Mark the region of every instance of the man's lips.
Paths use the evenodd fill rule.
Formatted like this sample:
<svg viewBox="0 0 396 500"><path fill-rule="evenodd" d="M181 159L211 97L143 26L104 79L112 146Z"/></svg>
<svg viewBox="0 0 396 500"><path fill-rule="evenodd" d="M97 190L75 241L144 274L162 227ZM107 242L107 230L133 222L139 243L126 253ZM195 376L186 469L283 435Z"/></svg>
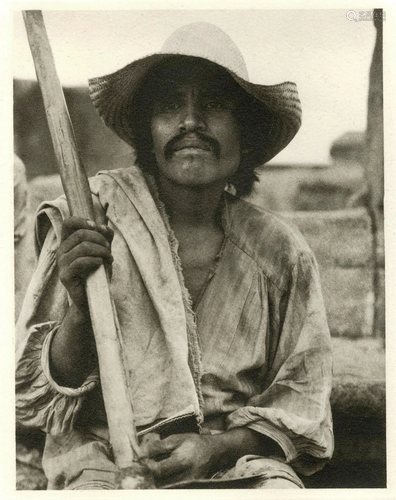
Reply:
<svg viewBox="0 0 396 500"><path fill-rule="evenodd" d="M193 135L189 135L177 136L173 138L169 141L165 147L165 158L168 159L172 156L173 153L184 150L199 150L203 151L212 152L216 157L220 157L220 145L214 138L208 137L197 132Z"/></svg>
<svg viewBox="0 0 396 500"><path fill-rule="evenodd" d="M176 152L177 151L179 151L187 149L196 149L206 151L211 151L211 147L206 143L204 141L196 140L184 139L182 140L177 142L172 149Z"/></svg>

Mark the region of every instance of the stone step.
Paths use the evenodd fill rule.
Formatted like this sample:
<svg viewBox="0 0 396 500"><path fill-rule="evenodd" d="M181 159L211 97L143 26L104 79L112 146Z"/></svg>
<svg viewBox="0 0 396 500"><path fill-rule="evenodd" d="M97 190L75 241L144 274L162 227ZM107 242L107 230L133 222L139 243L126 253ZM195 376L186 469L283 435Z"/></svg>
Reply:
<svg viewBox="0 0 396 500"><path fill-rule="evenodd" d="M332 344L334 360L333 376L333 388L331 398L334 428L335 450L331 462L325 466L323 470L304 480L308 488L386 488L386 409L385 386L385 352L383 339L371 338L350 339L346 338L332 338Z"/></svg>

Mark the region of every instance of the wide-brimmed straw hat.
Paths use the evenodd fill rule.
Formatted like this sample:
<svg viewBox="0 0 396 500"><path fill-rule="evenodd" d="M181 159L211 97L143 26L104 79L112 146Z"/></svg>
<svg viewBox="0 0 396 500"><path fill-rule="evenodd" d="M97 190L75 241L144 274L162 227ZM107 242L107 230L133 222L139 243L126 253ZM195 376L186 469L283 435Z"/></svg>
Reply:
<svg viewBox="0 0 396 500"><path fill-rule="evenodd" d="M301 106L296 85L290 81L275 85L263 85L250 82L244 58L238 48L228 35L219 28L209 23L197 22L179 28L168 38L160 51L133 62L121 69L106 76L90 79L89 84L91 98L94 105L105 124L130 145L135 147L135 125L131 119L130 107L135 95L148 71L168 58L179 55L203 58L224 68L243 89L261 103L266 116L266 125L263 129L263 150L262 163L267 162L288 145L301 126Z"/></svg>

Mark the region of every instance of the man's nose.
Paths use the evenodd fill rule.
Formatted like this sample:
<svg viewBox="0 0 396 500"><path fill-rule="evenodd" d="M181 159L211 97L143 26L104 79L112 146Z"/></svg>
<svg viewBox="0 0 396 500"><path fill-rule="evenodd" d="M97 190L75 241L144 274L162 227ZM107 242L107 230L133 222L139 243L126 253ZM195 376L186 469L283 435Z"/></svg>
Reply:
<svg viewBox="0 0 396 500"><path fill-rule="evenodd" d="M193 98L188 100L183 108L182 107L179 125L179 129L181 132L202 131L206 130L206 123L204 115L197 102Z"/></svg>

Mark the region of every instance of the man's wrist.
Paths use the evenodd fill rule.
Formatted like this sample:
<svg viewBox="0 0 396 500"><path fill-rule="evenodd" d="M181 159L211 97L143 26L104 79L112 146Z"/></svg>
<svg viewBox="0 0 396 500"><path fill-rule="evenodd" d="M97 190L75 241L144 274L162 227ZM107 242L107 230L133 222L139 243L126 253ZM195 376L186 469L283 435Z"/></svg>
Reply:
<svg viewBox="0 0 396 500"><path fill-rule="evenodd" d="M89 311L78 308L73 302L52 340L49 359L50 367L53 379L60 385L70 387L79 387L86 377L93 368L96 361L96 353Z"/></svg>
<svg viewBox="0 0 396 500"><path fill-rule="evenodd" d="M70 314L73 319L74 323L85 325L89 322L90 324L90 314L88 306L88 304L82 306L78 306L73 302L72 301L70 308Z"/></svg>

